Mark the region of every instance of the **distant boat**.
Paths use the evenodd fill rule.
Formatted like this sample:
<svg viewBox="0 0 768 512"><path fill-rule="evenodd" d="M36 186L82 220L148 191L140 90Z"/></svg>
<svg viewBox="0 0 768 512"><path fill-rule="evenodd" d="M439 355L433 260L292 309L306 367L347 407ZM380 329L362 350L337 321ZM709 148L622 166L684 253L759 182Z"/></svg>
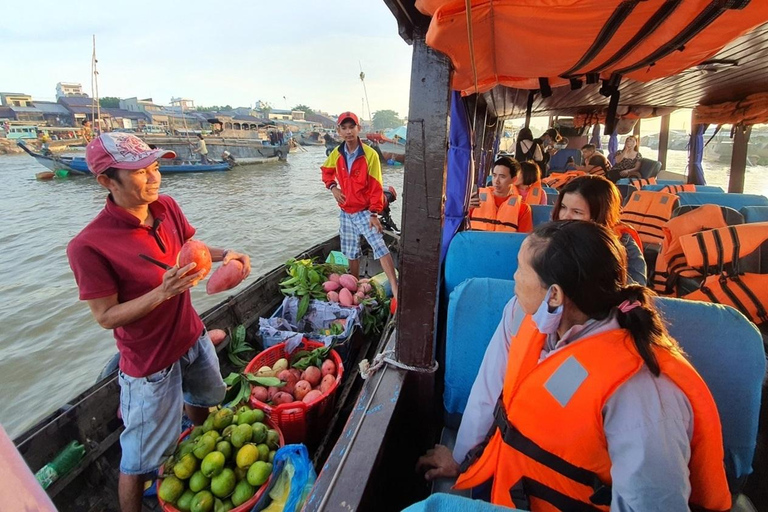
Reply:
<svg viewBox="0 0 768 512"><path fill-rule="evenodd" d="M304 132L300 133L296 141L303 146L325 146L325 141L321 132L317 131L311 131L309 132Z"/></svg>
<svg viewBox="0 0 768 512"><path fill-rule="evenodd" d="M32 150L20 140L17 144L27 153L38 161L37 162L49 169L54 173L63 170L67 171L73 175L77 175L90 176L91 174L84 157L74 157L47 155L43 155ZM203 164L198 162L194 162L173 160L169 162L161 162L160 169L161 173L165 174L170 173L193 172L217 172L231 170L232 164L228 162L213 162L209 164ZM40 177L46 179L54 177L47 174Z"/></svg>

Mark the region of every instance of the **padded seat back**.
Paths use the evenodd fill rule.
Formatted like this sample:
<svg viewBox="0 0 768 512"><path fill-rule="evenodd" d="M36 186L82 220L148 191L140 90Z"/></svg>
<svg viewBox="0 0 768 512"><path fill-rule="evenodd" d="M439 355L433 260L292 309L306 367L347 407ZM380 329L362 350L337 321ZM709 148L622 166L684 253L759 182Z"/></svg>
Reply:
<svg viewBox="0 0 768 512"><path fill-rule="evenodd" d="M730 193L683 192L678 194L681 206L688 205L717 204L717 205L730 207L738 211L742 208L748 206L768 206L768 198L762 195Z"/></svg>
<svg viewBox="0 0 768 512"><path fill-rule="evenodd" d="M550 221L552 213L553 207L552 205L531 205L532 217L533 226L535 227L539 225Z"/></svg>
<svg viewBox="0 0 768 512"><path fill-rule="evenodd" d="M547 195L547 204L549 205L553 205L556 201L559 194L558 190L550 187L542 187L542 189Z"/></svg>
<svg viewBox="0 0 768 512"><path fill-rule="evenodd" d="M743 224L745 221L744 217L740 212L725 206L721 206L720 209L724 219L727 225L732 225ZM703 205L686 205L684 206L680 206L674 210L672 217L677 217L696 209ZM706 226L709 227L721 227L719 226Z"/></svg>
<svg viewBox="0 0 768 512"><path fill-rule="evenodd" d="M639 170L643 178L650 178L655 177L659 174L662 165L661 162L654 160L645 158L641 158L641 166Z"/></svg>
<svg viewBox="0 0 768 512"><path fill-rule="evenodd" d="M738 492L744 479L751 473L757 436L762 384L766 367L765 352L761 335L754 325L732 307L702 302L668 298L657 298L656 303L665 319L670 333L680 344L694 367L709 387L717 406L722 426L726 472L732 493Z"/></svg>
<svg viewBox="0 0 768 512"><path fill-rule="evenodd" d="M488 344L501 320L504 307L514 295L514 281L488 278L476 278L466 280L457 286L449 296L446 325L444 406L446 414L446 426L457 428L466 405L471 388L477 375Z"/></svg>
<svg viewBox="0 0 768 512"><path fill-rule="evenodd" d="M642 190L657 191L661 191L673 193L680 193L672 188L685 186L681 183L669 184L658 184L650 184L642 186ZM704 192L705 193L724 193L724 191L721 187L704 185L692 185L695 189L696 193Z"/></svg>
<svg viewBox="0 0 768 512"><path fill-rule="evenodd" d="M576 166L582 165L582 152L578 149L561 149L552 156L549 163L549 172L562 172L567 169L567 161L569 157L572 157Z"/></svg>
<svg viewBox="0 0 768 512"><path fill-rule="evenodd" d="M740 209L740 212L743 216L746 223L768 222L768 206L745 206Z"/></svg>
<svg viewBox="0 0 768 512"><path fill-rule="evenodd" d="M454 288L467 279L477 277L487 277L511 280L517 268L517 254L527 233L472 231L465 231L457 234L452 240L446 255L444 265L444 287L445 297L449 297Z"/></svg>

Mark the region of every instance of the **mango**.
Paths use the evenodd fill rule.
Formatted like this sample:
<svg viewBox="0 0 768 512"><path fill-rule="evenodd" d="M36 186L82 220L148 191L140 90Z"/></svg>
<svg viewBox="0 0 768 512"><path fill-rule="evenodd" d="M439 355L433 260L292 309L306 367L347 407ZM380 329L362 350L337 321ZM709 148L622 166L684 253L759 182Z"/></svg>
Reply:
<svg viewBox="0 0 768 512"><path fill-rule="evenodd" d="M208 477L212 477L221 473L224 467L226 460L222 453L214 451L205 456L201 464L201 470L204 475Z"/></svg>
<svg viewBox="0 0 768 512"><path fill-rule="evenodd" d="M238 425L233 431L231 435L231 442L234 448L239 448L251 441L253 432L252 431L252 427L249 425Z"/></svg>
<svg viewBox="0 0 768 512"><path fill-rule="evenodd" d="M251 444L245 444L238 452L236 458L236 465L241 468L247 468L251 466L254 462L258 460L260 455L259 451L255 445Z"/></svg>
<svg viewBox="0 0 768 512"><path fill-rule="evenodd" d="M192 476L189 481L189 489L196 493L201 491L206 488L210 485L211 479L203 474L202 471L198 470Z"/></svg>
<svg viewBox="0 0 768 512"><path fill-rule="evenodd" d="M176 502L175 506L179 511L184 512L191 512L191 507L192 501L196 493L192 492L191 490L187 489Z"/></svg>
<svg viewBox="0 0 768 512"><path fill-rule="evenodd" d="M233 451L231 443L225 440L217 443L216 446L216 450L222 453L225 457L225 459L230 459Z"/></svg>
<svg viewBox="0 0 768 512"><path fill-rule="evenodd" d="M273 429L269 429L267 432L266 443L269 447L271 449L277 450L279 447L279 435L277 431Z"/></svg>
<svg viewBox="0 0 768 512"><path fill-rule="evenodd" d="M214 505L214 498L211 492L206 490L204 490L197 493L193 498L191 502L191 512L212 512Z"/></svg>
<svg viewBox="0 0 768 512"><path fill-rule="evenodd" d="M248 483L253 486L258 487L267 482L272 470L272 466L270 463L259 460L254 463L248 470L247 479Z"/></svg>
<svg viewBox="0 0 768 512"><path fill-rule="evenodd" d="M198 465L198 459L194 455L190 453L181 458L173 467L173 472L175 476L182 480L188 480L196 470Z"/></svg>
<svg viewBox="0 0 768 512"><path fill-rule="evenodd" d="M210 484L211 492L216 496L220 498L224 498L232 493L236 485L237 481L235 473L231 468L225 468L220 474L213 477Z"/></svg>
<svg viewBox="0 0 768 512"><path fill-rule="evenodd" d="M211 436L205 435L199 438L193 451L194 455L199 459L202 460L210 453L215 450L216 443L216 439Z"/></svg>
<svg viewBox="0 0 768 512"><path fill-rule="evenodd" d="M175 503L184 492L184 483L174 475L170 475L163 479L158 490L158 496L164 501L170 503Z"/></svg>
<svg viewBox="0 0 768 512"><path fill-rule="evenodd" d="M227 408L223 408L216 413L214 417L214 428L217 430L221 430L233 423L233 419L234 413L231 409Z"/></svg>
<svg viewBox="0 0 768 512"><path fill-rule="evenodd" d="M246 502L254 496L256 490L253 486L249 484L247 480L241 480L236 486L233 494L231 498L233 503L236 507L241 505Z"/></svg>

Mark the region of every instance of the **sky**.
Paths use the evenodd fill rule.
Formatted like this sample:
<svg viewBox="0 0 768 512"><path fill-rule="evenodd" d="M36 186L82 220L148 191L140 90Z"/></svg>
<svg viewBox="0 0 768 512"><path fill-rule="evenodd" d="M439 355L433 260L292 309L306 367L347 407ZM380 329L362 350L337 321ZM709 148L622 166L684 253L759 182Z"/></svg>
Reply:
<svg viewBox="0 0 768 512"><path fill-rule="evenodd" d="M334 114L350 109L361 115L364 93L359 75L362 64L371 112L390 108L404 118L407 114L412 49L399 37L396 21L382 0L311 0L253 1L227 0L223 2L199 1L68 2L36 0L33 11L21 16L0 15L0 91L26 93L39 100L54 100L57 81L82 83L85 92L91 95L92 35L96 35L99 96L152 98L157 104L168 105L172 96L190 98L199 106L226 105L252 107L258 99L269 103L276 110L303 104ZM369 118L367 105L362 117Z"/></svg>

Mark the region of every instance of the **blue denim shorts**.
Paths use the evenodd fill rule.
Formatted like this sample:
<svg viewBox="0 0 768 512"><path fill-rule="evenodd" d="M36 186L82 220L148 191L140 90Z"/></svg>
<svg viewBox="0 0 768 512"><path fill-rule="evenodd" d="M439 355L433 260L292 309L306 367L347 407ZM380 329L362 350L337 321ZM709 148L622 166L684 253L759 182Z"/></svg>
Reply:
<svg viewBox="0 0 768 512"><path fill-rule="evenodd" d="M186 354L170 366L151 375L140 378L131 377L119 371L120 397L120 406L125 429L120 437L122 452L120 470L122 474L137 475L149 473L160 467L166 458L172 454L181 432L181 421L184 403L200 407L211 407L219 404L225 396L226 386L221 377L217 355L208 334L206 330Z"/></svg>

